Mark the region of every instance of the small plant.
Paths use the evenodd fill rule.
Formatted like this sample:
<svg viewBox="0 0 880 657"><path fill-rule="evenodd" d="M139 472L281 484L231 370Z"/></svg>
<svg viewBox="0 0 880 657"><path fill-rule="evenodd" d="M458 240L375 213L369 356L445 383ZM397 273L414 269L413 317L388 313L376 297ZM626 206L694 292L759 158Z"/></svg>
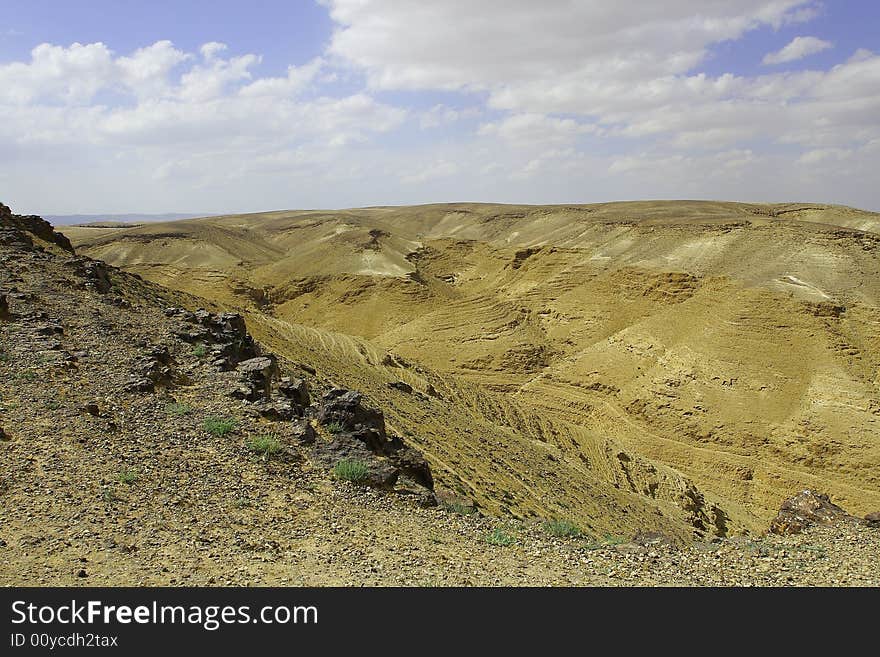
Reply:
<svg viewBox="0 0 880 657"><path fill-rule="evenodd" d="M56 400L49 400L45 402L45 407L50 410L57 410L61 408L62 404Z"/></svg>
<svg viewBox="0 0 880 657"><path fill-rule="evenodd" d="M248 440L247 445L248 449L256 453L261 454L265 459L281 451L283 447L282 444L274 434L260 435Z"/></svg>
<svg viewBox="0 0 880 657"><path fill-rule="evenodd" d="M117 478L120 483L127 484L132 484L138 480L139 475L137 470L133 469L124 469L118 474Z"/></svg>
<svg viewBox="0 0 880 657"><path fill-rule="evenodd" d="M623 536L606 533L604 536L604 540L606 544L611 546L618 545L622 544L627 542L627 539Z"/></svg>
<svg viewBox="0 0 880 657"><path fill-rule="evenodd" d="M345 428L340 422L336 421L332 421L324 425L324 427L329 433L335 434L343 432Z"/></svg>
<svg viewBox="0 0 880 657"><path fill-rule="evenodd" d="M498 546L509 546L516 543L516 538L505 532L499 528L495 528L493 531L486 535L484 539L487 544Z"/></svg>
<svg viewBox="0 0 880 657"><path fill-rule="evenodd" d="M544 529L552 536L560 538L578 538L584 535L582 531L575 523L568 520L562 519L553 519L544 523Z"/></svg>
<svg viewBox="0 0 880 657"><path fill-rule="evenodd" d="M235 419L231 418L225 418L212 416L205 419L204 427L207 432L215 436L221 437L226 435L235 429L237 423Z"/></svg>
<svg viewBox="0 0 880 657"><path fill-rule="evenodd" d="M107 503L111 503L115 502L119 500L118 496L111 490L104 488L101 495L103 502Z"/></svg>
<svg viewBox="0 0 880 657"><path fill-rule="evenodd" d="M246 508L251 506L252 504L249 498L245 497L238 497L234 502L234 507L241 509Z"/></svg>
<svg viewBox="0 0 880 657"><path fill-rule="evenodd" d="M207 353L207 349L205 345L200 343L194 347L193 352L194 355L199 358L203 358Z"/></svg>
<svg viewBox="0 0 880 657"><path fill-rule="evenodd" d="M0 362L8 362L12 359L11 358L10 354L1 348L0 349Z"/></svg>
<svg viewBox="0 0 880 657"><path fill-rule="evenodd" d="M27 370L17 374L12 378L28 382L33 382L37 380L37 373L31 370Z"/></svg>
<svg viewBox="0 0 880 657"><path fill-rule="evenodd" d="M350 459L343 459L336 463L333 469L333 473L337 478L354 482L360 482L366 479L369 469L366 463L358 460Z"/></svg>
<svg viewBox="0 0 880 657"><path fill-rule="evenodd" d="M178 403L170 403L166 405L165 410L167 414L180 417L185 416L191 413L192 409L188 404L184 403Z"/></svg>
<svg viewBox="0 0 880 657"><path fill-rule="evenodd" d="M471 515L477 512L474 506L466 504L457 500L453 501L445 502L443 505L444 510L450 513L456 513L460 515Z"/></svg>

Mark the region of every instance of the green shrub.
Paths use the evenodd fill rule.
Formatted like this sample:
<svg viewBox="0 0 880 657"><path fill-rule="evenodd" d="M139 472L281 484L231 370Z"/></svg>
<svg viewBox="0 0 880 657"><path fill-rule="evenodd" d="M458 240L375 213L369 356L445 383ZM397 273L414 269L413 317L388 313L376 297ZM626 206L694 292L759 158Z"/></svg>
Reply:
<svg viewBox="0 0 880 657"><path fill-rule="evenodd" d="M165 410L167 414L175 416L184 416L190 414L192 410L191 406L185 403L178 403L170 403L166 405Z"/></svg>
<svg viewBox="0 0 880 657"><path fill-rule="evenodd" d="M568 520L562 519L553 519L544 523L544 527L547 532L553 536L561 538L578 538L584 535L582 531L575 523Z"/></svg>
<svg viewBox="0 0 880 657"><path fill-rule="evenodd" d="M462 515L470 515L475 513L476 509L475 507L456 500L456 501L445 502L443 505L444 510L451 513L456 513Z"/></svg>
<svg viewBox="0 0 880 657"><path fill-rule="evenodd" d="M132 484L138 480L139 475L136 469L124 469L118 474L117 478L120 483L128 484Z"/></svg>
<svg viewBox="0 0 880 657"><path fill-rule="evenodd" d="M333 469L334 475L341 479L354 482L360 482L366 479L369 471L368 465L362 461L351 459L343 459L336 463Z"/></svg>
<svg viewBox="0 0 880 657"><path fill-rule="evenodd" d="M344 432L345 428L340 422L336 421L332 421L324 425L324 428L329 432L333 434Z"/></svg>
<svg viewBox="0 0 880 657"><path fill-rule="evenodd" d="M498 546L509 546L516 543L516 539L499 528L495 528L493 531L486 535L484 539L487 544Z"/></svg>
<svg viewBox="0 0 880 657"><path fill-rule="evenodd" d="M281 451L283 447L282 443L278 439L273 433L266 435L260 435L249 439L247 443L248 449L254 452L262 455L267 458Z"/></svg>
<svg viewBox="0 0 880 657"><path fill-rule="evenodd" d="M205 345L200 343L200 344L196 345L193 350L193 354L197 357L202 358L207 354L207 350Z"/></svg>
<svg viewBox="0 0 880 657"><path fill-rule="evenodd" d="M204 426L205 430L209 433L216 436L221 437L226 435L235 429L237 423L234 418L225 418L212 416L205 419Z"/></svg>

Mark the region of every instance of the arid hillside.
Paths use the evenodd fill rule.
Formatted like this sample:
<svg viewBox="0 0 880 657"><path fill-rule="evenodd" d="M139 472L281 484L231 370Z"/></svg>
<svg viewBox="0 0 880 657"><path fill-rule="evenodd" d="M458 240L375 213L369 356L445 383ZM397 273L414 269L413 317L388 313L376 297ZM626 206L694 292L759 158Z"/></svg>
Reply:
<svg viewBox="0 0 880 657"><path fill-rule="evenodd" d="M425 453L438 484L467 496L488 512L522 518L566 515L598 530L633 530L649 521L674 533L733 534L764 529L783 500L804 487L828 491L836 503L861 514L880 507L880 215L839 206L738 204L715 202L633 202L578 206L518 206L458 204L328 211L296 211L215 217L127 228L65 228L77 250L173 289L209 299L220 307L243 312L254 336L284 358L314 363L320 375L340 386L359 389L384 410L388 424Z"/></svg>

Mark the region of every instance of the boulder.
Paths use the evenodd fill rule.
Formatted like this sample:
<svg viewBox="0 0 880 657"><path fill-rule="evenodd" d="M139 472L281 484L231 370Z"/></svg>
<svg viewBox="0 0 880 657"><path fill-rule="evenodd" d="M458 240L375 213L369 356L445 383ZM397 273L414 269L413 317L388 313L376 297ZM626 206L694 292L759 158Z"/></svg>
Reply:
<svg viewBox="0 0 880 657"><path fill-rule="evenodd" d="M10 317L9 307L8 303L7 294L3 293L5 294L0 294L0 320L9 319Z"/></svg>
<svg viewBox="0 0 880 657"><path fill-rule="evenodd" d="M413 390L411 385L403 381L394 381L387 384L388 387L408 394L412 394Z"/></svg>
<svg viewBox="0 0 880 657"><path fill-rule="evenodd" d="M831 525L841 522L850 522L856 519L840 507L832 503L827 494L819 493L809 490L805 490L784 501L777 516L770 524L769 531L776 534L784 535L797 534L809 527L816 525Z"/></svg>
<svg viewBox="0 0 880 657"><path fill-rule="evenodd" d="M278 387L279 392L284 396L296 404L301 407L307 407L310 403L310 396L307 384L303 379L297 378L283 377Z"/></svg>
<svg viewBox="0 0 880 657"><path fill-rule="evenodd" d="M880 528L880 511L868 513L864 518L863 523L867 526L876 528Z"/></svg>
<svg viewBox="0 0 880 657"><path fill-rule="evenodd" d="M385 425L382 411L368 407L363 404L363 397L359 392L342 389L334 389L323 395L317 417L318 421L323 425L337 424L345 431L361 431L365 429L371 429L377 432L381 438L385 438Z"/></svg>
<svg viewBox="0 0 880 657"><path fill-rule="evenodd" d="M317 420L326 429L331 427L332 435L330 442L317 441L313 450L313 456L320 462L330 467L342 459L352 459L363 461L371 472L364 482L370 485L393 488L399 476L405 482L400 491L412 494L414 489L427 500L432 494L434 484L429 465L419 451L405 444L399 436L387 436L383 412L365 405L362 395L354 390L334 389L323 396L317 412Z"/></svg>
<svg viewBox="0 0 880 657"><path fill-rule="evenodd" d="M5 432L1 426L0 429L0 441L6 441L10 440L10 439Z"/></svg>
<svg viewBox="0 0 880 657"><path fill-rule="evenodd" d="M272 385L274 380L278 378L278 370L276 358L270 354L249 359L238 363L237 368L241 378L240 386L232 395L250 401L264 400L271 401Z"/></svg>

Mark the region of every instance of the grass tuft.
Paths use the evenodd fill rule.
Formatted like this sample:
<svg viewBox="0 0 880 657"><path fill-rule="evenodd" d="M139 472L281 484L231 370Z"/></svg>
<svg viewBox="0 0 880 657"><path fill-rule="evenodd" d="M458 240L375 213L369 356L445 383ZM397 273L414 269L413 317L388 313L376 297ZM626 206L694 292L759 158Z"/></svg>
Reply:
<svg viewBox="0 0 880 657"><path fill-rule="evenodd" d="M207 432L215 436L221 437L226 435L233 431L237 424L236 420L233 418L227 418L212 416L205 419L204 423L204 427Z"/></svg>
<svg viewBox="0 0 880 657"><path fill-rule="evenodd" d="M491 545L506 547L512 545L517 542L515 537L505 532L501 528L496 528L484 537L485 542Z"/></svg>
<svg viewBox="0 0 880 657"><path fill-rule="evenodd" d="M353 459L343 459L336 463L333 469L333 473L337 478L354 482L360 482L366 479L369 471L368 465L361 461Z"/></svg>
<svg viewBox="0 0 880 657"><path fill-rule="evenodd" d="M324 427L329 433L335 434L343 432L345 428L340 422L336 421L332 421L324 425Z"/></svg>
<svg viewBox="0 0 880 657"><path fill-rule="evenodd" d="M170 403L166 405L165 410L167 414L180 417L185 416L191 413L192 407L185 403L176 403Z"/></svg>
<svg viewBox="0 0 880 657"><path fill-rule="evenodd" d="M278 439L273 433L266 435L261 435L250 438L247 443L247 447L251 451L261 455L265 458L267 458L281 451L283 447L282 443Z"/></svg>
<svg viewBox="0 0 880 657"><path fill-rule="evenodd" d="M582 530L574 523L569 520L561 519L553 519L544 523L544 529L552 536L560 538L579 538L583 536Z"/></svg>
<svg viewBox="0 0 880 657"><path fill-rule="evenodd" d="M134 483L139 479L139 474L137 470L133 469L124 469L118 474L117 478L120 483L129 484L129 485Z"/></svg>

